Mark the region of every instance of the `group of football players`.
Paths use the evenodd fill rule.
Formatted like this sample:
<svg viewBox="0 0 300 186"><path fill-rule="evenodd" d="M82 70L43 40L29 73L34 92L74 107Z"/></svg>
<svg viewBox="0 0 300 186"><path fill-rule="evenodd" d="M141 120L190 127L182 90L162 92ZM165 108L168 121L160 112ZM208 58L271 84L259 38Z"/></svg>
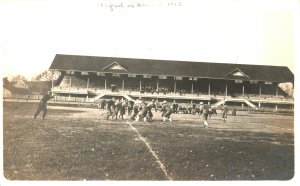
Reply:
<svg viewBox="0 0 300 186"><path fill-rule="evenodd" d="M108 100L101 100L99 106L102 110L106 109L106 117L107 121L111 116L111 119L123 119L126 112L130 117L130 119L137 122L141 120L145 122L149 122L153 121L153 115L152 110L158 111L157 110L161 111L162 122L169 120L170 122L172 121L171 114L173 113L177 113L178 105L177 103L170 104L167 101L159 102L153 98L150 102L147 102L143 99L140 98L136 100L129 101L125 99L117 99L113 98ZM204 126L207 127L208 125L208 118L212 116L213 114L217 115L216 109L207 104L203 104L201 101L199 108L197 106L198 114L202 117ZM225 123L227 121L228 109L223 104L222 109L222 117Z"/></svg>

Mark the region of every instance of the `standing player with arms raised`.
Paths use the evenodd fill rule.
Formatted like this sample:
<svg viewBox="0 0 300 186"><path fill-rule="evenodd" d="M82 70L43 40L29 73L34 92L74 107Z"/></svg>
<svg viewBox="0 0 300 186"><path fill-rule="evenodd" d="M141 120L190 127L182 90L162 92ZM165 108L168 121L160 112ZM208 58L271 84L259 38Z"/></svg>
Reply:
<svg viewBox="0 0 300 186"><path fill-rule="evenodd" d="M39 103L38 107L34 115L34 119L36 119L40 112L43 111L43 114L41 118L42 120L46 117L47 113L47 107L46 107L48 100L52 99L53 97L54 99L54 94L53 96L51 91L48 91L47 94L45 94Z"/></svg>

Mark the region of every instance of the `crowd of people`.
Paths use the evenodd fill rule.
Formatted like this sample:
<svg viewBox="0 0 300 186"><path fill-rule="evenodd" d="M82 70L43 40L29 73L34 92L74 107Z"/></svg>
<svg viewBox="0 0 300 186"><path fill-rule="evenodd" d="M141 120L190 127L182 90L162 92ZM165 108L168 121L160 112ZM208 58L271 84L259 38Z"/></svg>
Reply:
<svg viewBox="0 0 300 186"><path fill-rule="evenodd" d="M127 113L131 120L138 121L142 120L145 122L151 122L153 117L152 109L153 111L153 108L156 112L158 110L162 112L161 116L163 121L167 120L172 121L171 117L171 113L173 112L171 105L167 104L166 100L161 103L159 103L153 99L149 102L147 103L142 99L138 99L134 101L129 101L124 99L120 99L116 100L117 99L113 98L108 100L103 99L100 101L99 106L101 110L106 110L106 119L108 120L109 118L114 119L124 119L124 115Z"/></svg>
<svg viewBox="0 0 300 186"><path fill-rule="evenodd" d="M217 115L216 109L209 104L203 104L203 102L199 102L199 108L195 102L190 105L191 106L186 107L174 102L171 104L164 101L160 103L154 99L147 103L145 100L140 98L136 100L118 99L113 98L111 99L102 99L99 103L99 108L102 110L106 110L106 119L109 120L109 118L114 119L124 119L124 115L127 113L131 120L138 121L142 120L145 122L151 122L153 119L153 115L152 110L161 111L162 122L168 121L172 122L171 114L174 113L191 114L195 114L202 115L204 127L208 127L208 123L207 119L213 115ZM40 102L35 113L33 117L35 120L42 111L43 113L41 119L45 118L47 114L47 102L55 96L49 90L43 97ZM227 122L228 108L224 105L221 106L223 122ZM232 109L232 115L235 116L236 114L236 109Z"/></svg>
<svg viewBox="0 0 300 186"><path fill-rule="evenodd" d="M174 93L174 88L166 87L159 87L157 90L157 87L155 87L148 85L150 86L145 86L141 87L141 89L138 87L129 87L129 91L138 91L142 94L161 94L165 95L169 94ZM177 88L176 91L176 93L182 96L187 94L191 94L192 92L193 91L183 88ZM193 93L198 95L203 94L207 94L207 91L206 93L203 91L198 90L194 90L194 92Z"/></svg>
<svg viewBox="0 0 300 186"><path fill-rule="evenodd" d="M130 119L137 122L141 120L145 122L149 122L153 121L153 111L161 111L162 122L168 121L173 122L171 117L172 113L200 115L202 117L204 126L207 127L208 125L208 118L212 118L212 115L217 115L217 109L208 104L205 104L202 102L200 102L198 107L196 103L192 103L189 107L176 103L167 103L167 101L159 102L153 98L150 102L145 103L147 102L143 99L139 99L130 101L123 99L117 99L113 98L108 100L102 99L99 104L99 108L102 110L106 110L106 119L124 119L124 114L125 116L126 112ZM227 122L228 108L224 105L222 105L222 118L224 122ZM236 110L231 111L236 115Z"/></svg>

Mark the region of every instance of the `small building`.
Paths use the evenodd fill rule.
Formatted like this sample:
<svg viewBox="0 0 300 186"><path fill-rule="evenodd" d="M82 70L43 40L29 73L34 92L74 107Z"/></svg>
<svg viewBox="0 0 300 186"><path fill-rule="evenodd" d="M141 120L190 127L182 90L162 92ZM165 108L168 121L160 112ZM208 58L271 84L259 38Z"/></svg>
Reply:
<svg viewBox="0 0 300 186"><path fill-rule="evenodd" d="M12 93L8 88L4 87L3 88L3 98L8 98L12 97Z"/></svg>

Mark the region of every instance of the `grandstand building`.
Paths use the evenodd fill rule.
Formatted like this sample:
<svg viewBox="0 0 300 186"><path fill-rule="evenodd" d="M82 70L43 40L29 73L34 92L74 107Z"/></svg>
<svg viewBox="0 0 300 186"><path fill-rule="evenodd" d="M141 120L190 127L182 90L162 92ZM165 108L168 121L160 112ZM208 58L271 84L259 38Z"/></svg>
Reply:
<svg viewBox="0 0 300 186"><path fill-rule="evenodd" d="M218 63L198 62L179 61L144 59L121 58L111 57L101 57L66 55L55 55L55 57L49 69L62 72L60 76L53 85L52 91L57 94L72 97L85 97L97 99L106 96L121 96L134 99L139 97L148 98L165 99L179 102L202 101L214 103L226 99L243 99L248 100L257 105L264 103L273 103L277 104L282 103L293 104L293 98L289 97L278 85L281 83L289 82L294 83L294 75L286 66L272 66Z"/></svg>

